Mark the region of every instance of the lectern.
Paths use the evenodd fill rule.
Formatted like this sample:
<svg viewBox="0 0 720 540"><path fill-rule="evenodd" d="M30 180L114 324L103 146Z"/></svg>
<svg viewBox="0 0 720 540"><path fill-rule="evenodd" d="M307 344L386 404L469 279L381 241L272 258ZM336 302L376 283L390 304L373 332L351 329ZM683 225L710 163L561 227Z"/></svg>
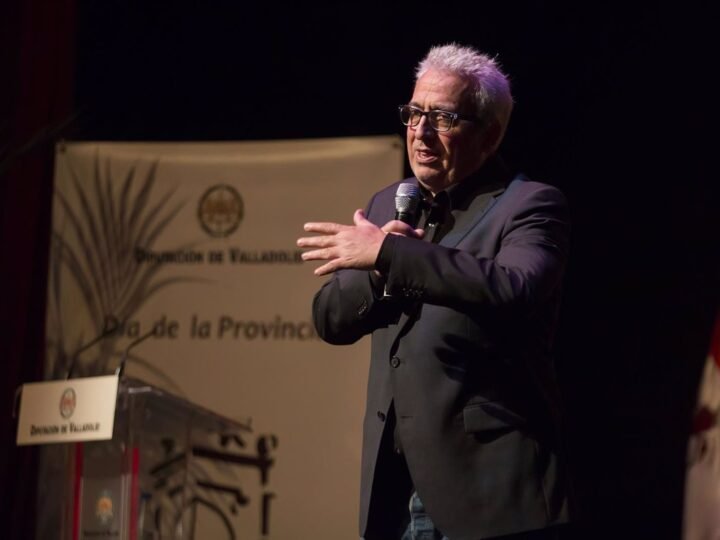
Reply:
<svg viewBox="0 0 720 540"><path fill-rule="evenodd" d="M250 422L233 421L142 381L122 377L117 384L117 399L111 440L47 444L42 447L38 518L38 539L57 538L64 540L110 539L129 540L261 537L266 532L268 507L272 495L242 485L237 470L254 469L255 486L264 485L273 460L270 455L274 442L265 438L257 439L257 448L248 449L244 441L252 436ZM64 418L75 407L75 391L71 379L62 392L56 410ZM56 425L33 425L29 430L92 429L88 424L71 426L60 423ZM256 518L246 520L253 531L240 531L239 509L255 509Z"/></svg>

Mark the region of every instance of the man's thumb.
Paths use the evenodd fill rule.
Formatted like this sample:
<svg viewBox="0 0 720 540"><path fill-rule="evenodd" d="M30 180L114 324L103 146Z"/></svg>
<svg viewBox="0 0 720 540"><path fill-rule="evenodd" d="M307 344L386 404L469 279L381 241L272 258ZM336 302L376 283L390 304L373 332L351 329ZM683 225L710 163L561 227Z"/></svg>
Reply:
<svg viewBox="0 0 720 540"><path fill-rule="evenodd" d="M368 221L365 217L364 212L362 209L357 209L359 210L356 210L353 216L353 221L356 226L358 226Z"/></svg>

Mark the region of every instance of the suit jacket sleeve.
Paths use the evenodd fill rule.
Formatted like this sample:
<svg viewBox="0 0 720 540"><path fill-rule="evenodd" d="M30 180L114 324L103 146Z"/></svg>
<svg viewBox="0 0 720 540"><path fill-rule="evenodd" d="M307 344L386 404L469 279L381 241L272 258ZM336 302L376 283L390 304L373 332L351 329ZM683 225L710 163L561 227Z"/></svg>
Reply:
<svg viewBox="0 0 720 540"><path fill-rule="evenodd" d="M326 341L333 344L350 344L383 325L394 316L398 316L400 308L383 299L385 280L376 276L374 272L354 270L341 270L334 273L330 280L326 282L315 296L313 303L313 320L319 336ZM377 194L370 202L366 211L367 218L373 222L384 219L375 216L373 204L377 198Z"/></svg>
<svg viewBox="0 0 720 540"><path fill-rule="evenodd" d="M492 256L479 256L471 250L474 245L487 245L488 238L460 243L457 249L404 237L388 235L382 247L376 266L387 278L387 290L390 295L417 299L425 303L444 306L470 314L492 310L530 310L556 293L563 274L568 245L568 214L566 202L561 192L550 186L533 182L520 182L513 193L506 192L495 210L505 216L497 238L498 244Z"/></svg>

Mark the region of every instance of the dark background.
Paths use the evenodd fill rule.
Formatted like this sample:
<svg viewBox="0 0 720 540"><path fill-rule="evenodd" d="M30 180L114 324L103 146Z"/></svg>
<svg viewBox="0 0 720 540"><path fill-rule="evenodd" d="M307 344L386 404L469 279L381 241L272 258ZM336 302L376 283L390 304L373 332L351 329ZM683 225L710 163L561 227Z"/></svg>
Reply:
<svg viewBox="0 0 720 540"><path fill-rule="evenodd" d="M710 120L715 93L710 82L716 66L709 3L677 3L660 6L534 2L304 4L172 1L9 0L0 21L0 129L1 343L3 371L0 413L3 441L0 450L1 528L7 524L10 538L27 538L32 526L35 451L13 448L12 395L17 384L42 378L43 324L53 147L56 138L95 140L240 140L401 134L395 107L410 98L414 66L432 44L457 41L497 55L512 80L516 106L502 153L531 177L558 185L569 196L574 220L573 242L558 349L558 366L567 407L567 430L579 507L573 538L680 538L684 456L699 373L708 348L711 326L719 304L720 214L714 128Z"/></svg>

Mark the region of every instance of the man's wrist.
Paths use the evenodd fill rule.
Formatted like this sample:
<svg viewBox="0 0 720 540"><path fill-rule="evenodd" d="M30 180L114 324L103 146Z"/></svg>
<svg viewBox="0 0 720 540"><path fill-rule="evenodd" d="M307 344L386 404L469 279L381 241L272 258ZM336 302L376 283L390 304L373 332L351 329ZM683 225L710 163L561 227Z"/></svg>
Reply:
<svg viewBox="0 0 720 540"><path fill-rule="evenodd" d="M374 266L376 271L382 276L386 277L389 273L390 269L395 242L397 241L398 236L393 234L387 234L383 242L380 247Z"/></svg>

